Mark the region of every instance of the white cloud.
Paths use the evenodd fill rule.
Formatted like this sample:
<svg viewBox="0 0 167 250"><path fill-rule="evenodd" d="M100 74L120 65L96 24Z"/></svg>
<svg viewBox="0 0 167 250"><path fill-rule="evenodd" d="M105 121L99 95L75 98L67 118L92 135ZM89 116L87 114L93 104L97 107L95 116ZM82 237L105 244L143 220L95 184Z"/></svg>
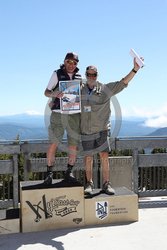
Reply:
<svg viewBox="0 0 167 250"><path fill-rule="evenodd" d="M41 115L41 113L37 111L33 110L27 110L29 111L25 111L24 113L30 115Z"/></svg>
<svg viewBox="0 0 167 250"><path fill-rule="evenodd" d="M131 109L125 110L127 109L122 109L122 115L123 117L127 117L130 116L143 118L145 121L143 125L149 127L158 128L167 127L167 103L166 103L162 105L164 106L154 108L150 107L149 108L137 107L131 107Z"/></svg>
<svg viewBox="0 0 167 250"><path fill-rule="evenodd" d="M165 115L157 116L159 117L149 118L144 122L144 126L150 127L159 128L167 127L167 113L165 117Z"/></svg>
<svg viewBox="0 0 167 250"><path fill-rule="evenodd" d="M148 118L155 117L163 115L167 116L167 104L166 104L161 107L155 108L149 107L151 108L135 107L131 107L131 109L121 108L123 116L135 116L139 117Z"/></svg>
<svg viewBox="0 0 167 250"><path fill-rule="evenodd" d="M4 113L0 113L0 116L8 116L21 115L25 114L30 115L44 115L44 112L41 112L33 110L26 110L28 111L16 112L12 112L8 113L6 112Z"/></svg>

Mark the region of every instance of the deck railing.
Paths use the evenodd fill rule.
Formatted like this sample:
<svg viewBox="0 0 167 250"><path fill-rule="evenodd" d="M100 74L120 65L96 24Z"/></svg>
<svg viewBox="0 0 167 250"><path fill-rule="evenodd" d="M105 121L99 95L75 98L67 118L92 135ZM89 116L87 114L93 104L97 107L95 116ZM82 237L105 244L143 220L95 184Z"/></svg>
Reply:
<svg viewBox="0 0 167 250"><path fill-rule="evenodd" d="M167 155L166 151L167 145L167 137L135 137L127 138L110 138L111 150L121 151L129 149L133 154L130 156L109 156L110 168L110 179L114 186L125 186L137 193L140 197L147 196L156 196L167 195ZM9 207L18 207L19 201L19 181L37 179L43 179L46 168L46 152L49 145L47 140L40 141L35 141L7 142L1 142L0 147L0 154L1 158L0 163L0 209L5 209ZM84 185L85 181L84 163L84 159L83 155L78 154L77 161L74 170L75 175ZM62 178L62 172L65 171L67 163L67 156L62 157L56 157L56 160L54 168L55 174L55 178ZM102 178L99 160L95 154L94 159L94 166L93 170L95 187L101 187ZM158 149L156 148L163 149L164 153L157 153L153 154L153 149ZM19 163L21 158L23 162ZM19 167L22 163L23 166Z"/></svg>

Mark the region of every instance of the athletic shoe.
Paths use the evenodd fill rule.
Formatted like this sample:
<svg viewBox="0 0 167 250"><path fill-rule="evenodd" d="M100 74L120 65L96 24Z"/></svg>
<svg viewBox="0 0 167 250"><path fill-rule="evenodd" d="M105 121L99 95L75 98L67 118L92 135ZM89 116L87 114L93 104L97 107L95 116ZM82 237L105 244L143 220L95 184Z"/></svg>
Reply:
<svg viewBox="0 0 167 250"><path fill-rule="evenodd" d="M44 184L47 185L51 185L52 183L53 176L53 172L52 171L48 171L46 174L46 178L44 180Z"/></svg>
<svg viewBox="0 0 167 250"><path fill-rule="evenodd" d="M92 194L94 187L93 182L87 182L84 192L86 194Z"/></svg>
<svg viewBox="0 0 167 250"><path fill-rule="evenodd" d="M78 182L76 178L74 176L70 168L68 168L65 173L64 178L65 181L70 183L74 183Z"/></svg>
<svg viewBox="0 0 167 250"><path fill-rule="evenodd" d="M111 183L108 181L107 181L103 184L102 191L109 195L114 195L115 194L115 190L111 187Z"/></svg>

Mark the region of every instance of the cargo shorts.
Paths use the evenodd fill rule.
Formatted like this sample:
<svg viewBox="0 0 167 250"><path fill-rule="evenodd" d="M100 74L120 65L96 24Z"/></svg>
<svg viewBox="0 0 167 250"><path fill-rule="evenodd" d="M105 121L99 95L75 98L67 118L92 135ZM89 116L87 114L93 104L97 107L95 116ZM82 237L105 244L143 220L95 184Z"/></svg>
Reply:
<svg viewBox="0 0 167 250"><path fill-rule="evenodd" d="M84 152L89 154L93 154L101 152L109 152L110 150L108 134L108 131L106 130L96 133L92 134L86 134L88 135L82 134L81 137L82 144L83 150Z"/></svg>
<svg viewBox="0 0 167 250"><path fill-rule="evenodd" d="M62 142L63 137L65 134L66 133L69 147L70 146L76 146L79 144L80 138L80 115L79 113L75 114L63 114L55 112L52 112L51 115L50 120L50 124L48 128L49 141L52 143L54 143L58 144Z"/></svg>

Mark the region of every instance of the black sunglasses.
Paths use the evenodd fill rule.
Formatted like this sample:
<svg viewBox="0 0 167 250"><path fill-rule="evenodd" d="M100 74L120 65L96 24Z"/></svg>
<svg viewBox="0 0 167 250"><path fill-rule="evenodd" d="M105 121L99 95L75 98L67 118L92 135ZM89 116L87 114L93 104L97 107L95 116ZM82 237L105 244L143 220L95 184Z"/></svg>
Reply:
<svg viewBox="0 0 167 250"><path fill-rule="evenodd" d="M92 77L90 76L94 77L97 77L97 73L86 73L87 78L88 77Z"/></svg>

